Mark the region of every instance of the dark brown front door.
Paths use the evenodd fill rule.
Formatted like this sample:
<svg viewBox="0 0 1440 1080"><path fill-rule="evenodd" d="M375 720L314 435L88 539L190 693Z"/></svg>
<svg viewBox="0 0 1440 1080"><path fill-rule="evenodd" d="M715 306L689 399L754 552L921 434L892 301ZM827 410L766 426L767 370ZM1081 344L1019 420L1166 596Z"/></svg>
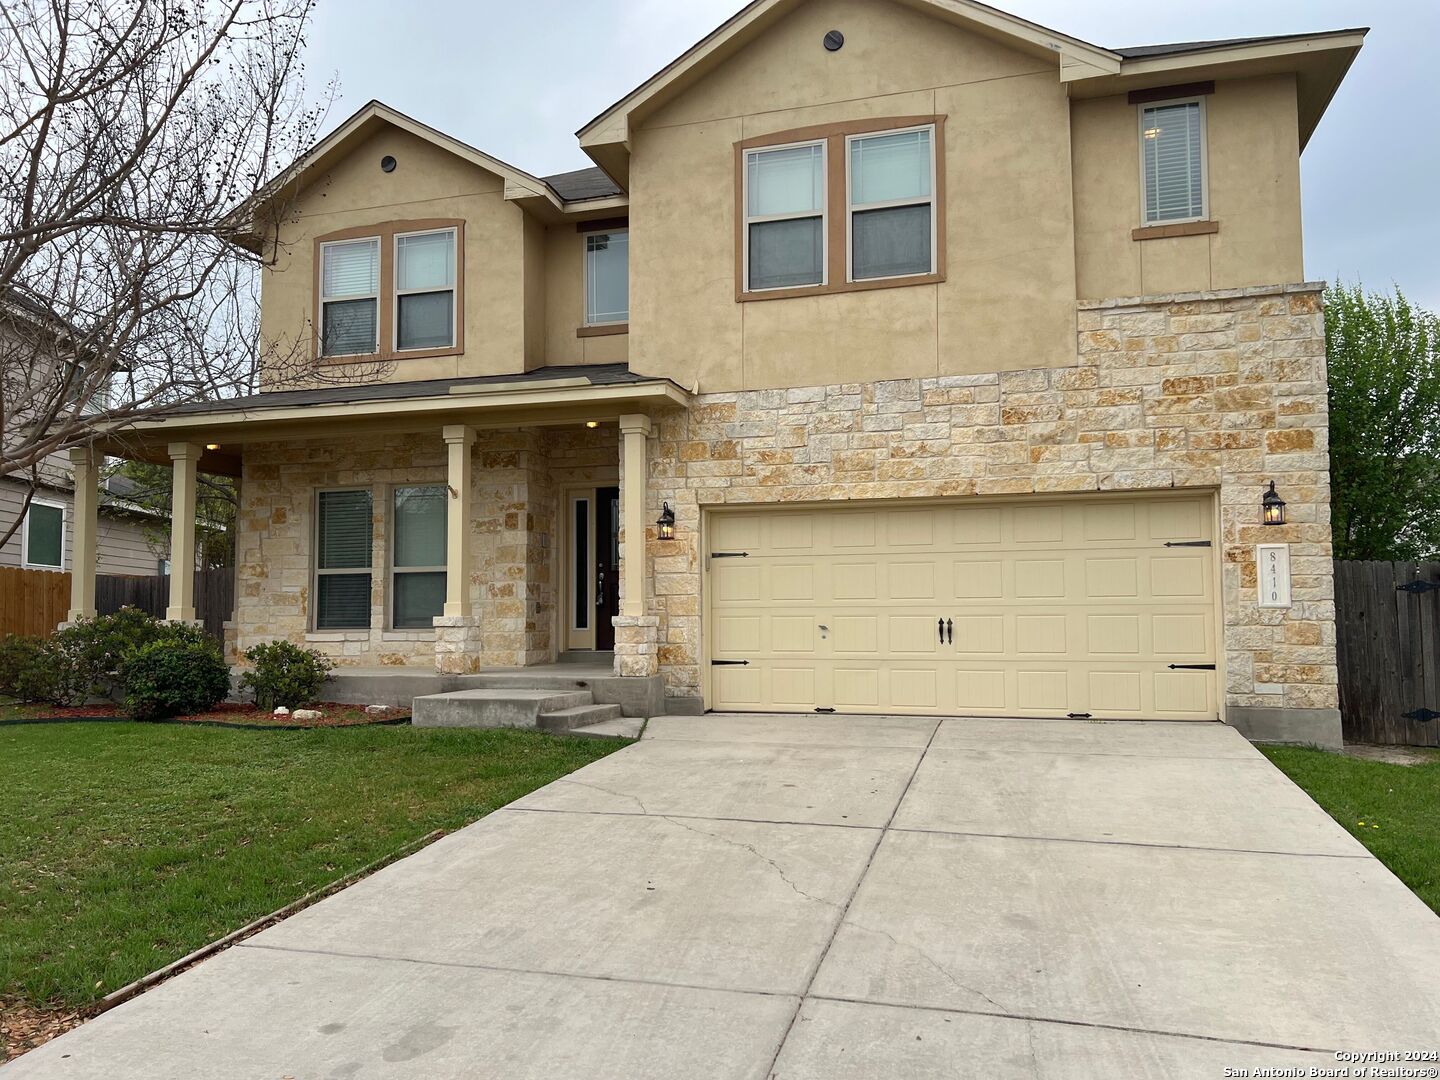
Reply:
<svg viewBox="0 0 1440 1080"><path fill-rule="evenodd" d="M596 527L595 531L596 585L596 613L595 632L596 650L607 651L614 649L614 631L612 619L619 611L618 593L619 577L619 490L617 486L596 489Z"/></svg>

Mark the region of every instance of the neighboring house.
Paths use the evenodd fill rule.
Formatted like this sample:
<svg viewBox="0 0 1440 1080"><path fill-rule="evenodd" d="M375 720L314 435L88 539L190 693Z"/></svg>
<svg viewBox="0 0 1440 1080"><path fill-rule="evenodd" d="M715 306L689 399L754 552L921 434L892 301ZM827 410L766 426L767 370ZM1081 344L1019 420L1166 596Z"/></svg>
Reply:
<svg viewBox="0 0 1440 1080"><path fill-rule="evenodd" d="M269 190L288 205L277 234L259 229L251 242L278 252L263 281L263 344L313 352L317 384L180 410L134 435L175 465L177 518L192 504L196 468L242 477L234 647L286 636L354 665L473 670L544 663L565 652L614 650L620 675L662 679L669 708L1228 720L1254 736L1338 742L1321 286L1303 275L1299 156L1364 39L1361 30L1108 50L965 0L758 0L578 132L581 147L600 167L539 179L378 103L362 107ZM1261 525L1261 494L1272 481L1288 504L1288 525ZM1256 544L1282 544L1261 596ZM186 575L175 575L172 618L193 615Z"/></svg>
<svg viewBox="0 0 1440 1080"><path fill-rule="evenodd" d="M74 516L73 489L58 459L45 461L41 480L20 527L0 549L0 565L68 572L72 568ZM99 574L152 576L159 573L161 556L153 549L145 531L155 525L153 515L108 494L102 498L98 513L97 552L96 570ZM0 533L7 531L21 510L29 487L28 482L0 477Z"/></svg>

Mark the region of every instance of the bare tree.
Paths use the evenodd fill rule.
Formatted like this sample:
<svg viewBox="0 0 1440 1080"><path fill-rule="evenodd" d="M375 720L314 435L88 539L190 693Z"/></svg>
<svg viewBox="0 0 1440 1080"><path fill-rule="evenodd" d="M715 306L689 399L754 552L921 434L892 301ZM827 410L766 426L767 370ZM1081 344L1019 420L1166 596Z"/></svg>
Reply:
<svg viewBox="0 0 1440 1080"><path fill-rule="evenodd" d="M256 388L259 343L256 271L264 256L237 244L236 209L313 142L334 86L317 101L306 97L302 54L314 0L5 0L0 5L0 476L32 477L48 456L174 404L251 392ZM265 357L267 385L286 379L286 357ZM286 210L278 202L267 210L278 219Z"/></svg>

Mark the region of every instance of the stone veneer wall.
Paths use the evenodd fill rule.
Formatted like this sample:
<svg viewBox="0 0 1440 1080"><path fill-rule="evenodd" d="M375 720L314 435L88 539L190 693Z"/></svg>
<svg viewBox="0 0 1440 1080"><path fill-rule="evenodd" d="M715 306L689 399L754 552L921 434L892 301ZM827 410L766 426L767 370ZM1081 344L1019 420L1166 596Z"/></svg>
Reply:
<svg viewBox="0 0 1440 1080"><path fill-rule="evenodd" d="M388 630L389 489L394 484L443 483L446 478L446 449L438 432L247 445L244 458L234 645L237 650L280 637L315 647L342 665L436 667L436 632L431 630ZM540 429L479 433L474 445L471 598L478 625L461 653L443 653L446 671L543 663L554 656L557 592L553 554L559 511L559 485L598 474L598 483L614 482L618 452L614 427L597 429ZM316 632L310 631L315 491L342 487L371 487L375 505L371 628L361 630Z"/></svg>
<svg viewBox="0 0 1440 1080"><path fill-rule="evenodd" d="M663 416L650 443L650 520L667 500L677 514L677 541L658 546L650 532L652 612L658 616L659 666L671 698L700 695L700 509L717 505L1187 488L1220 490L1226 705L1230 707L1333 709L1338 705L1330 531L1324 331L1318 283L1106 301L1080 306L1075 367L701 395L689 411ZM1255 542L1290 542L1294 606L1287 610L1256 608ZM1274 479L1288 503L1288 526L1264 528L1258 522L1262 486Z"/></svg>

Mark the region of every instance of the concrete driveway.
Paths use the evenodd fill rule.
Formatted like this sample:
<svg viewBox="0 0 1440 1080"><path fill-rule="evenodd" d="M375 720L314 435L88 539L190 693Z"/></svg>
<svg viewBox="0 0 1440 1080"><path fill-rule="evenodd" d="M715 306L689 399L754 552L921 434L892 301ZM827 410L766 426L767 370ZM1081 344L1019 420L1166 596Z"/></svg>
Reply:
<svg viewBox="0 0 1440 1080"><path fill-rule="evenodd" d="M33 1077L482 1078L942 1078L1223 1077L1229 1069L1336 1067L1336 1051L1440 1050L1440 920L1230 728L1210 725L832 717L712 716L653 720L643 741L526 797L1 1069L3 1080Z"/></svg>

